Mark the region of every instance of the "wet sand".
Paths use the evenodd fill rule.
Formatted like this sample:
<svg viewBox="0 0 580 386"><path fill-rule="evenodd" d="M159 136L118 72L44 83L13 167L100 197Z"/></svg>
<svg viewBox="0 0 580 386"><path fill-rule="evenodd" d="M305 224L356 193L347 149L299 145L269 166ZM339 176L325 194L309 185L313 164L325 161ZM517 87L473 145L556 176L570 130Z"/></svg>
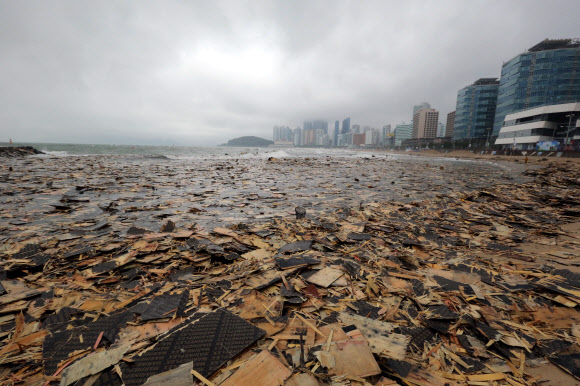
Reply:
<svg viewBox="0 0 580 386"><path fill-rule="evenodd" d="M509 376L512 384L524 374L528 383L547 379L549 384L573 384L577 381L544 358L578 346L572 326L580 320L574 273L580 272L579 203L580 176L574 161L559 159L542 164L452 158L364 152L352 157L317 156L275 159L173 159L131 156L33 157L7 160L0 167L0 252L2 256L1 334L6 341L4 378L17 374L31 384L40 384L80 348L66 346L71 339L87 339L100 331L99 321L122 316L121 331L106 330L111 342L103 342L98 350L110 350L112 341L130 343L132 352L120 366L124 378L147 379L135 373L142 355L155 348L156 339L136 340L126 331L152 326L151 319L162 332L175 325L195 328L196 315L211 317L221 308L268 332L256 342L255 351L272 347L283 367L299 373L307 364L294 364L296 341L271 336L297 336L288 332L297 312L320 329L349 325L349 313L390 328L405 346L396 354L373 353L385 376L408 382L411 376L431 377L432 383L457 380L492 370L498 380ZM311 356L307 368L326 383L333 374ZM232 354L228 366L241 369L255 352L246 351L239 358ZM310 349L316 351L320 335L305 323ZM405 376L391 361L395 357L414 369ZM153 304L168 300L177 302L166 310L151 309ZM568 281L553 286L554 271L566 276ZM294 219L297 205L306 209L306 219ZM110 379L117 371L110 368L95 376ZM462 361L457 355L475 366L455 371ZM230 374L220 369L211 380L224 379ZM502 342L492 342L496 330L502 333ZM513 326L524 326L525 335L517 335ZM31 341L21 353L19 339ZM339 274L330 281L322 272ZM557 311L569 316L558 318L550 316ZM518 355L528 355L524 364L518 362ZM446 315L433 317L443 306ZM377 372L366 380L378 382ZM90 342L90 353L100 345ZM457 340L467 334L473 341ZM334 343L326 335L322 344Z"/></svg>
<svg viewBox="0 0 580 386"><path fill-rule="evenodd" d="M40 226L45 234L88 221L97 222L107 220L119 233L131 226L138 226L157 232L161 220L168 219L182 226L200 226L208 228L246 222L260 222L292 215L296 206L305 207L310 215L330 214L338 208L385 202L412 202L491 186L508 181L516 183L525 181L527 177L522 176L523 166L485 162L457 161L452 159L381 155L350 158L314 157L272 159L186 160L129 156L35 157L7 160L0 169L3 212L9 215L7 225L28 227ZM20 232L4 228L5 236L13 236Z"/></svg>

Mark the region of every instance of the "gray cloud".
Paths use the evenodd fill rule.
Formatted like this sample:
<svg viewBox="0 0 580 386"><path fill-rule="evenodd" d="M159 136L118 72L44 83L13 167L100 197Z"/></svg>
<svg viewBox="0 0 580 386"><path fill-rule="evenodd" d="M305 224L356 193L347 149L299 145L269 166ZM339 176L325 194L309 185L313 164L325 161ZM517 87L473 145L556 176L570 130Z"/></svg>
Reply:
<svg viewBox="0 0 580 386"><path fill-rule="evenodd" d="M412 105L426 100L441 112L441 118L454 109L457 90L481 77L499 76L502 63L545 38L575 37L580 3L573 1L528 1L522 2L484 1L394 2L264 1L146 1L69 1L0 1L0 142L9 137L22 141L214 145L243 134L271 137L273 124L296 126L306 119L321 118L332 122L350 115L353 123L378 127L410 119Z"/></svg>

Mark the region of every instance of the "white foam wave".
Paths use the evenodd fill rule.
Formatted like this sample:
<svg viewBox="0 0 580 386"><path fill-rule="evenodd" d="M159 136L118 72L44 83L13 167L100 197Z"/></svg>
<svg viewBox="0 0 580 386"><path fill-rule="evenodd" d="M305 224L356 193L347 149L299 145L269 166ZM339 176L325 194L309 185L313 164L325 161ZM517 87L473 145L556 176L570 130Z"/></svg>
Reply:
<svg viewBox="0 0 580 386"><path fill-rule="evenodd" d="M41 154L38 156L53 156L60 157L69 156L70 154L66 151L50 151L46 149L39 149L45 154Z"/></svg>

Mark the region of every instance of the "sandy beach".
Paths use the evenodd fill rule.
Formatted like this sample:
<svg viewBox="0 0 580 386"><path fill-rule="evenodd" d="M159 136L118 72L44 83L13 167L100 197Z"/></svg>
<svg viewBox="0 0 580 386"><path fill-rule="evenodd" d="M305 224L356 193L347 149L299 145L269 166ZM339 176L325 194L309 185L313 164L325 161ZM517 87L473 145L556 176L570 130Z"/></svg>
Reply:
<svg viewBox="0 0 580 386"><path fill-rule="evenodd" d="M550 385L570 385L577 381L565 372L573 371L580 316L575 306L580 303L579 174L576 160L559 158L522 160L466 154L426 152L411 155L382 152L326 153L306 150L292 153L239 153L210 158L174 158L140 155L37 156L5 159L0 168L1 207L0 242L2 261L0 296L2 379L30 384L154 384L170 378L189 384L201 377L217 384L251 384L252 376L268 370L275 382L290 384L384 384L458 384L493 381L499 384L531 384L547 380Z"/></svg>

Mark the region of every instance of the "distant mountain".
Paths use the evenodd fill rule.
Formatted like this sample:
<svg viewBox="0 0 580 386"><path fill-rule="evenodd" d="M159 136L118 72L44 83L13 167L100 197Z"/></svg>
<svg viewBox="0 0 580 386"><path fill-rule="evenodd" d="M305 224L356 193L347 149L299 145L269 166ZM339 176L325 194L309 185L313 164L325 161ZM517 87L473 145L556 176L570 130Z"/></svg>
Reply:
<svg viewBox="0 0 580 386"><path fill-rule="evenodd" d="M274 142L269 140L264 139L259 137L251 136L245 136L237 138L228 141L228 143L224 146L237 147L266 147L269 145L274 144Z"/></svg>

